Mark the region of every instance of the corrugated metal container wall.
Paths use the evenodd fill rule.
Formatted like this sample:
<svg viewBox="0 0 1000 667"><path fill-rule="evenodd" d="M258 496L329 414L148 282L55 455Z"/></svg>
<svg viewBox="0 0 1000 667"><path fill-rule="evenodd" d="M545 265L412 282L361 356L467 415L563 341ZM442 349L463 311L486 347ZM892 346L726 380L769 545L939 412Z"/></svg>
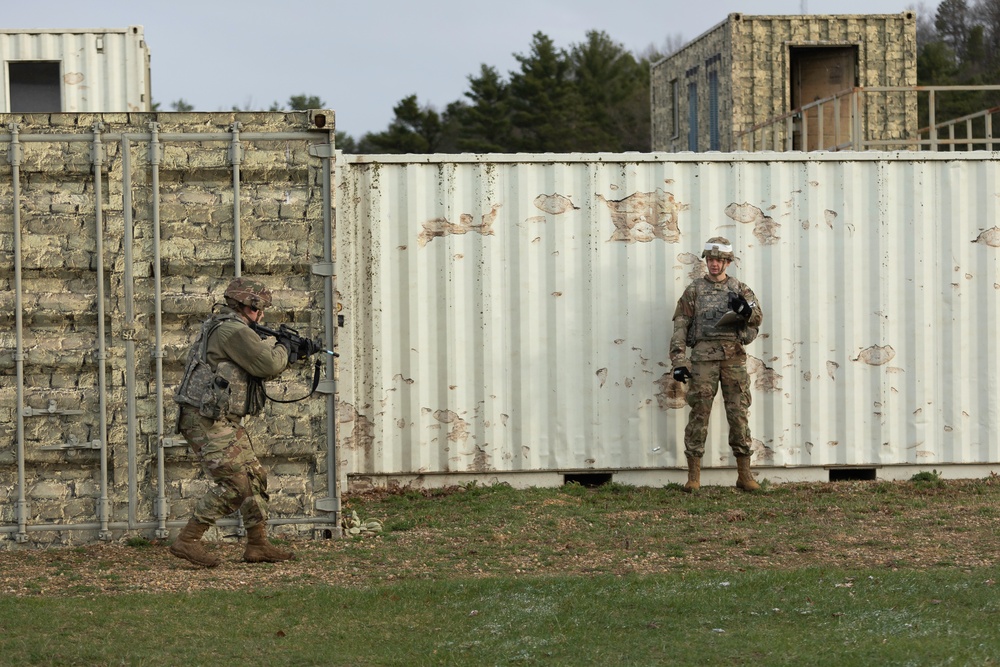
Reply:
<svg viewBox="0 0 1000 667"><path fill-rule="evenodd" d="M674 305L685 285L704 271L699 250L710 235L731 238L739 258L729 271L755 289L766 312L760 338L749 346L755 466L799 466L979 463L1000 461L1000 357L995 349L1000 282L997 154L866 154L719 155L459 156L342 159L337 237L339 285L348 319L341 341L341 455L349 475L651 469L683 465L684 387L670 380L668 348ZM732 465L721 397L712 415L705 466Z"/></svg>
<svg viewBox="0 0 1000 667"><path fill-rule="evenodd" d="M61 65L61 91L63 112L87 113L151 111L149 50L145 42L142 26L131 26L126 29L44 30L12 30L0 32L0 56L4 64L4 84L0 93L0 110L10 113L11 107L9 96L10 86L7 63L22 61L59 61Z"/></svg>

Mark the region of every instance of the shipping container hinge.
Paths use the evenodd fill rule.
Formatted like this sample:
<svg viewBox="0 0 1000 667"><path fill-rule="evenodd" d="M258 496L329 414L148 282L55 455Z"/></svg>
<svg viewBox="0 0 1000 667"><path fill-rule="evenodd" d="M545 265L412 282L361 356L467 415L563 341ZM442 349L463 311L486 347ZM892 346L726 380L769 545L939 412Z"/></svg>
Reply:
<svg viewBox="0 0 1000 667"><path fill-rule="evenodd" d="M58 409L55 400L50 399L46 409L35 409L28 406L23 407L21 412L23 417L54 415L76 415L83 414L84 410L66 409Z"/></svg>
<svg viewBox="0 0 1000 667"><path fill-rule="evenodd" d="M13 166L20 166L23 159L23 147L18 139L19 127L17 123L10 123L8 127L12 135L11 141L8 148L7 155L7 161Z"/></svg>
<svg viewBox="0 0 1000 667"><path fill-rule="evenodd" d="M17 500L15 503L15 519L19 526L26 524L29 518L27 501L23 500ZM28 539L26 532L18 532L15 536L16 543L26 543Z"/></svg>
<svg viewBox="0 0 1000 667"><path fill-rule="evenodd" d="M314 275L330 277L335 275L335 262L319 262L311 265L311 270Z"/></svg>
<svg viewBox="0 0 1000 667"><path fill-rule="evenodd" d="M336 390L336 384L335 380L327 379L326 380L322 380L318 383L315 392L322 394L327 394L325 395L335 394Z"/></svg>
<svg viewBox="0 0 1000 667"><path fill-rule="evenodd" d="M323 143L319 144L311 144L308 149L309 154L314 157L318 157L324 159L331 159L335 157L335 152L334 145L329 143Z"/></svg>
<svg viewBox="0 0 1000 667"><path fill-rule="evenodd" d="M102 447L102 441L98 439L84 441L80 441L76 435L71 434L64 443L56 445L43 446L38 449L45 451L76 450L100 450Z"/></svg>
<svg viewBox="0 0 1000 667"><path fill-rule="evenodd" d="M156 500L156 514L157 518L166 518L168 515L170 506L166 498L160 498Z"/></svg>
<svg viewBox="0 0 1000 667"><path fill-rule="evenodd" d="M162 447L166 448L179 447L187 447L188 443L186 439L182 437L163 437L161 441Z"/></svg>
<svg viewBox="0 0 1000 667"><path fill-rule="evenodd" d="M315 507L317 511L332 512L340 512L340 498L320 498L315 500Z"/></svg>

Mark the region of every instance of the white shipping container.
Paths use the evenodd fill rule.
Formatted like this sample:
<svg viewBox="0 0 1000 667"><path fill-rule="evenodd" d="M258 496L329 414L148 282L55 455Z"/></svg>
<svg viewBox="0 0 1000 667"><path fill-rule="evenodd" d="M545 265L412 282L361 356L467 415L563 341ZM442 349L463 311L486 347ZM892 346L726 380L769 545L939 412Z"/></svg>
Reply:
<svg viewBox="0 0 1000 667"><path fill-rule="evenodd" d="M1000 469L1000 357L996 345L1000 280L1000 174L995 153L866 153L436 156L341 156L337 230L338 284L347 317L341 338L340 435L342 470L348 475L386 479L433 475L515 478L526 473L606 471L630 481L683 479L684 386L671 381L668 349L674 306L683 288L704 269L699 255L705 239L719 234L733 240L738 258L729 271L755 289L766 314L760 338L748 347L753 399L750 415L757 475L777 480L821 478L837 466L873 467L883 478L952 464ZM708 471L734 465L720 396L713 412L704 464Z"/></svg>
<svg viewBox="0 0 1000 667"><path fill-rule="evenodd" d="M3 62L3 85L0 91L0 111L8 113L53 112L93 113L110 112L145 112L151 110L150 78L150 57L141 26L131 26L126 29L11 30L0 32L0 56Z"/></svg>

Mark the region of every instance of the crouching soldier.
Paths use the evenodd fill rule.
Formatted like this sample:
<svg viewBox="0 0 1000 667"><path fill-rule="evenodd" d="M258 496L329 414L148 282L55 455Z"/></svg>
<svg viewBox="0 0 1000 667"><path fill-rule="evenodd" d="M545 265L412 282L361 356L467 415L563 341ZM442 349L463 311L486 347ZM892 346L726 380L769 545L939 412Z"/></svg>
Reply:
<svg viewBox="0 0 1000 667"><path fill-rule="evenodd" d="M199 539L217 520L239 510L247 531L248 541L243 557L246 562L278 562L294 558L294 554L272 546L265 537L268 514L267 473L256 456L243 424L243 417L260 413L266 398L262 381L278 376L289 364L289 349L275 339L262 340L251 326L263 320L263 309L272 304L271 293L261 282L236 277L224 291L225 303L205 321L189 353L184 377L173 398L179 404L178 429L198 457L206 474L216 484L197 503L194 514L170 548L172 554L202 567L216 567L221 560L205 550Z"/></svg>
<svg viewBox="0 0 1000 667"><path fill-rule="evenodd" d="M745 491L753 491L760 488L750 472L751 440L747 414L751 401L744 345L755 339L763 319L762 310L752 290L734 277L728 277L726 271L735 256L730 242L723 237L713 237L706 243L702 256L706 260L707 274L689 284L679 299L673 317L673 334L669 345L673 378L681 383L692 380L686 399L691 409L684 437L689 476L683 490L690 492L700 488L700 473L710 415L715 397L721 385L729 428L729 444L736 458L738 469L737 487Z"/></svg>

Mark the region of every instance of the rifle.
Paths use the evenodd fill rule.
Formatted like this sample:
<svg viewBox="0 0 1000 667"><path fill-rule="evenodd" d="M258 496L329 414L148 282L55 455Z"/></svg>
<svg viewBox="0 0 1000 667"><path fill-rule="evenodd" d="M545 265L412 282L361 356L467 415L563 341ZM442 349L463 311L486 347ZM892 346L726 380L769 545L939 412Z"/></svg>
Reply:
<svg viewBox="0 0 1000 667"><path fill-rule="evenodd" d="M288 360L290 365L301 358L306 358L320 352L336 357L340 357L337 353L324 348L318 337L314 340L303 337L294 329L282 323L277 330L252 321L249 326L263 339L269 337L277 338L278 344L285 346L288 351ZM312 384L309 394L296 399L287 400L277 399L269 396L265 390L264 394L271 401L281 403L294 403L305 399L313 394L318 386L320 377L320 362L317 358L315 365Z"/></svg>
<svg viewBox="0 0 1000 667"><path fill-rule="evenodd" d="M251 327L261 338L272 337L276 338L279 344L285 347L288 351L288 358L289 364L294 363L301 358L306 358L320 352L336 357L340 357L337 353L324 348L319 338L313 340L300 335L295 329L283 324L276 330L255 322L251 322Z"/></svg>

